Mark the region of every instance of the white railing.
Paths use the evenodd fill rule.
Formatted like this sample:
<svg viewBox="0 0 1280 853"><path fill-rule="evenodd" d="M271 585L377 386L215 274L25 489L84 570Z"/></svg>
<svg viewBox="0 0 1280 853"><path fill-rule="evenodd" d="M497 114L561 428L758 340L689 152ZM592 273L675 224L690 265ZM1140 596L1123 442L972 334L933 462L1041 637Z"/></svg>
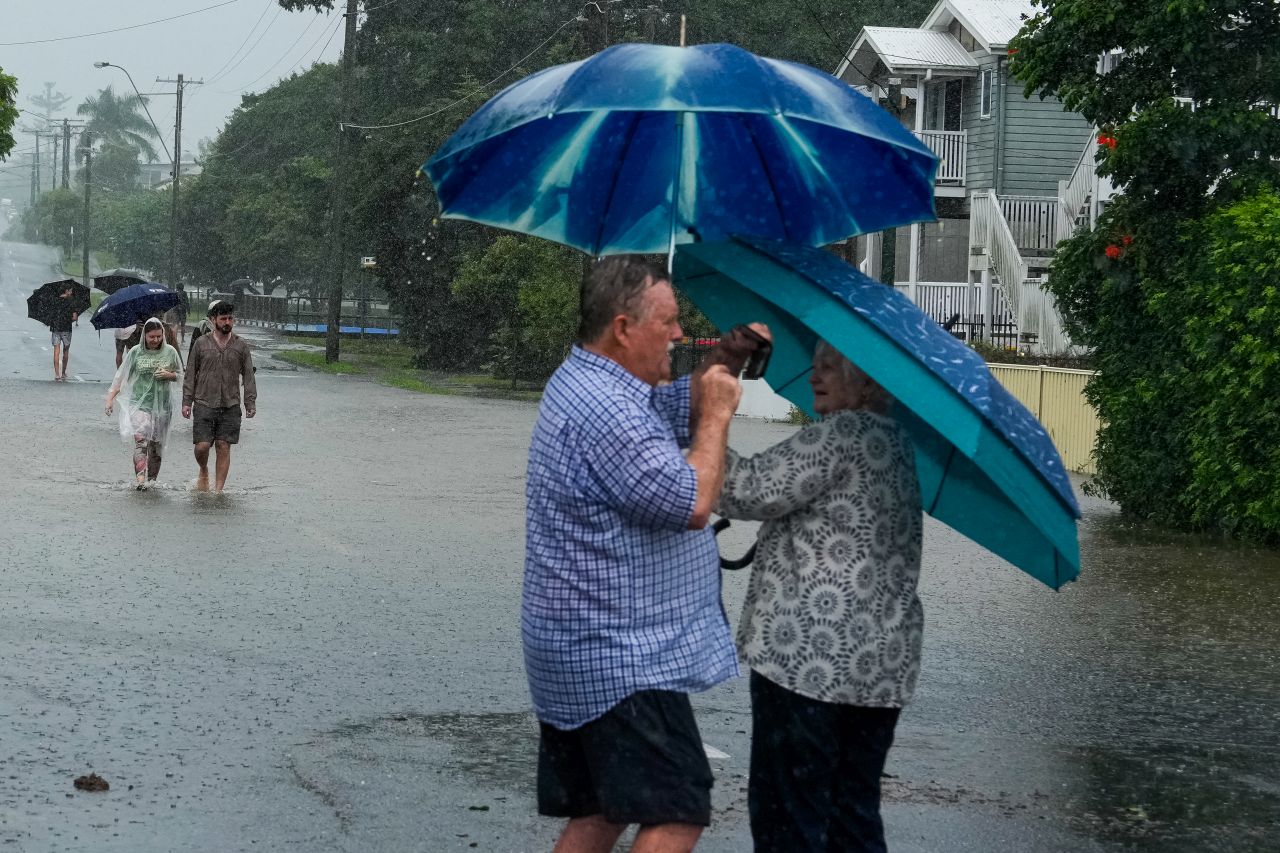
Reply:
<svg viewBox="0 0 1280 853"><path fill-rule="evenodd" d="M1023 279L1020 288L1020 309L1017 314L1019 329L1023 335L1032 334L1036 336L1034 347L1037 352L1058 354L1071 351L1072 345L1062 328L1061 319L1052 296L1044 287L1045 279Z"/></svg>
<svg viewBox="0 0 1280 853"><path fill-rule="evenodd" d="M1003 214L998 196L993 189L971 195L970 223L971 227L970 246L979 248L989 257L991 265L999 279L999 285L1009 305L1011 313L1016 317L1021 317L1020 283L1027 279L1027 265L1022 257L1015 239Z"/></svg>
<svg viewBox="0 0 1280 853"><path fill-rule="evenodd" d="M1092 137L1087 143L1069 179L1059 182L1059 197L1060 209L1057 227L1057 241L1068 239L1073 234L1084 204L1096 192L1096 145Z"/></svg>
<svg viewBox="0 0 1280 853"><path fill-rule="evenodd" d="M967 144L967 130L956 131L926 130L915 131L915 135L931 149L940 160L935 181L942 182L956 182L963 186L966 180Z"/></svg>
<svg viewBox="0 0 1280 853"><path fill-rule="evenodd" d="M1030 196L1000 196L1001 209L1021 254L1051 254L1058 241L1060 214L1060 204L1057 198Z"/></svg>

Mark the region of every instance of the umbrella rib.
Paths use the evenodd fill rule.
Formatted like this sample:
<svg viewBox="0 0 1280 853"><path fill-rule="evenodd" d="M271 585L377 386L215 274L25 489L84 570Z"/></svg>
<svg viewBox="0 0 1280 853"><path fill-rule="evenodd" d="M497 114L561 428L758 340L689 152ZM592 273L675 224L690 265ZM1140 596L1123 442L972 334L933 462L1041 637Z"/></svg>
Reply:
<svg viewBox="0 0 1280 853"><path fill-rule="evenodd" d="M951 445L947 460L940 477L937 488L928 508L926 512L932 516L936 508L950 468L956 454L956 449L954 445Z"/></svg>
<svg viewBox="0 0 1280 853"><path fill-rule="evenodd" d="M747 131L750 140L760 160L764 174L779 214L780 222L784 233L788 233L787 218L783 209L779 192L769 168L768 163L755 132L749 121L749 116L740 119Z"/></svg>
<svg viewBox="0 0 1280 853"><path fill-rule="evenodd" d="M605 204L600 216L600 221L596 239L591 246L591 254L598 255L615 189L620 178L627 154L634 138L634 134L642 113L636 112L632 120L621 152L609 186L609 190L605 198Z"/></svg>

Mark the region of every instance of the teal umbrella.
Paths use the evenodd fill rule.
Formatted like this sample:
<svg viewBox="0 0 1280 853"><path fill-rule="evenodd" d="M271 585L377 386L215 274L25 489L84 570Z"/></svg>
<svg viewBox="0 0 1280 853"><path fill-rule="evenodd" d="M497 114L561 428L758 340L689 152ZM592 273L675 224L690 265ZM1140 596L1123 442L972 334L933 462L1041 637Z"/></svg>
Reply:
<svg viewBox="0 0 1280 853"><path fill-rule="evenodd" d="M1044 427L991 374L980 356L947 332L894 289L869 279L828 251L765 239L736 237L726 242L686 244L678 247L674 260L674 282L720 329L755 320L769 324L774 336L774 354L764 378L772 388L812 416L813 396L807 379L816 341L826 339L896 398L895 414L913 436L924 511L1055 589L1077 577L1080 565L1076 526L1080 513L1062 461Z"/></svg>

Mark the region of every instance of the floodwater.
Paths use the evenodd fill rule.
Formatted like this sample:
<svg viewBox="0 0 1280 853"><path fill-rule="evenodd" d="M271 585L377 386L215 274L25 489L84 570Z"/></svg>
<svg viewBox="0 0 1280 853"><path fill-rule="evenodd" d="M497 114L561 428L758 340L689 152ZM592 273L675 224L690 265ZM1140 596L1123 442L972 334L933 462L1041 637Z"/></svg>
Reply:
<svg viewBox="0 0 1280 853"><path fill-rule="evenodd" d="M0 850L546 850L558 826L533 814L535 728L528 711L518 637L524 455L535 412L531 404L418 395L350 378L295 372L259 353L260 417L247 422L224 496L190 492L189 425L177 426L156 491L131 492L129 454L101 409L103 382L50 383L41 358L0 382L3 459L0 520ZM1280 835L1280 555L1154 531L1125 522L1102 500L1083 498L1083 578L1055 594L932 521L926 527L924 667L916 700L903 715L887 772L885 814L892 849L900 851L1271 851ZM696 696L695 704L717 775L715 819L699 850L749 850L744 794L750 726L745 679ZM732 442L748 452L783 438L791 426L736 421ZM735 622L747 578L740 572L725 577L726 608ZM110 782L109 793L76 792L71 779L92 770ZM737 557L751 539L750 525L737 525L724 536L725 551ZM73 349L73 357L111 359L106 346Z"/></svg>

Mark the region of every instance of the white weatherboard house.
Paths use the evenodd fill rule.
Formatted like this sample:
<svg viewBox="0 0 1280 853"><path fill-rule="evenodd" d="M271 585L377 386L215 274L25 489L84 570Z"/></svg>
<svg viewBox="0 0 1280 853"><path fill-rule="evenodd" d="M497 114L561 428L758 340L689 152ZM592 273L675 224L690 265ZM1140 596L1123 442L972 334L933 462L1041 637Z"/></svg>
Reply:
<svg viewBox="0 0 1280 853"><path fill-rule="evenodd" d="M1056 99L1024 98L1022 85L1009 75L1009 44L1033 11L1029 0L941 0L918 28L864 27L834 74L869 95L911 128L941 158L935 188L939 221L899 229L895 257L895 283L941 323L960 314L956 332L1044 352L1059 352L1069 347L1052 300L1040 285L1055 245L1079 226L1091 224L1112 190L1095 176L1096 132L1081 115L1066 111ZM881 235L860 238L859 255L868 274L879 276Z"/></svg>

